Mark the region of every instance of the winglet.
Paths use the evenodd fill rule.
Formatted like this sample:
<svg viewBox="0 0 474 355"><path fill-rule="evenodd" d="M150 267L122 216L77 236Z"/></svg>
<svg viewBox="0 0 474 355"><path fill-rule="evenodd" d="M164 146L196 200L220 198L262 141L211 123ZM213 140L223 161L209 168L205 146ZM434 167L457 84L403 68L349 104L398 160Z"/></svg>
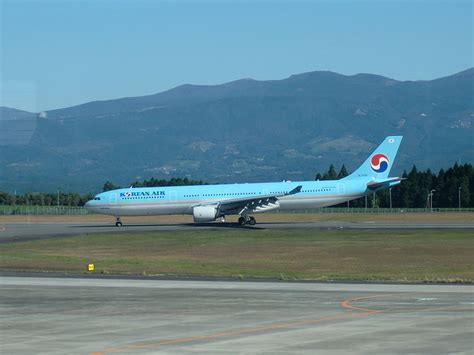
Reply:
<svg viewBox="0 0 474 355"><path fill-rule="evenodd" d="M302 188L302 185L300 185L298 186L287 193L286 195L292 195L300 192Z"/></svg>

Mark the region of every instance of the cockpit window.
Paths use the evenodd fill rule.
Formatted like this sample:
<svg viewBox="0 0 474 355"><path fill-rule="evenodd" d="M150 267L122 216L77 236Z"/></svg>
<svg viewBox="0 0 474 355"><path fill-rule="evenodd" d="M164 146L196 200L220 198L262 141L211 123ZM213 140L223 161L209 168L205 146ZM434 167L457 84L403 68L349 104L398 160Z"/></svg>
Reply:
<svg viewBox="0 0 474 355"><path fill-rule="evenodd" d="M102 198L98 197L94 197L93 201L94 200L100 200Z"/></svg>

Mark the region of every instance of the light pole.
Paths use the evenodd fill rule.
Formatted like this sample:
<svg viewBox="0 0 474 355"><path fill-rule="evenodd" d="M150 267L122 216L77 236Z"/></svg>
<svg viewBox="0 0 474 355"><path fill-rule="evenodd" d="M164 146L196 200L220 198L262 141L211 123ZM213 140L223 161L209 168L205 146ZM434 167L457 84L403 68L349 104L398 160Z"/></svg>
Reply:
<svg viewBox="0 0 474 355"><path fill-rule="evenodd" d="M57 206L59 209L60 199L60 190L58 187L57 194Z"/></svg>
<svg viewBox="0 0 474 355"><path fill-rule="evenodd" d="M430 192L430 207L432 213L433 211L433 192L437 191L434 189L433 188Z"/></svg>
<svg viewBox="0 0 474 355"><path fill-rule="evenodd" d="M392 208L392 196L391 194L392 188L389 188L389 205L391 211Z"/></svg>
<svg viewBox="0 0 474 355"><path fill-rule="evenodd" d="M460 187L458 187L458 208L460 211L461 207L461 192L462 188Z"/></svg>

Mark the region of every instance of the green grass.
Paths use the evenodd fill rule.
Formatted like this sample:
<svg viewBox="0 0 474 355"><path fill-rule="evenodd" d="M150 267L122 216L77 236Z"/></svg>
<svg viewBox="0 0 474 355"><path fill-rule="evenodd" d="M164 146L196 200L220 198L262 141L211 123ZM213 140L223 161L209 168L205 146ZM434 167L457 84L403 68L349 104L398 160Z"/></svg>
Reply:
<svg viewBox="0 0 474 355"><path fill-rule="evenodd" d="M470 231L356 231L352 230L336 231L310 230L199 230L193 231L102 234L2 244L0 251L0 270L34 270L84 272L88 262L96 264L96 272L156 275L160 274L177 275L248 277L262 277L324 280L337 279L399 281L416 282L474 282L474 234Z"/></svg>

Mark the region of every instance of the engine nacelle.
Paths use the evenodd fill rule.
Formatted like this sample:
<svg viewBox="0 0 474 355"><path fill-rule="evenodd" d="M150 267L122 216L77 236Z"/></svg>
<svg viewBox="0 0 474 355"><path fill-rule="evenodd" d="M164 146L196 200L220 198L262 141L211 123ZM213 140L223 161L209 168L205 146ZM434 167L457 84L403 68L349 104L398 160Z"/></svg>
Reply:
<svg viewBox="0 0 474 355"><path fill-rule="evenodd" d="M217 206L197 206L193 208L193 220L198 223L209 222L215 221L217 217Z"/></svg>

